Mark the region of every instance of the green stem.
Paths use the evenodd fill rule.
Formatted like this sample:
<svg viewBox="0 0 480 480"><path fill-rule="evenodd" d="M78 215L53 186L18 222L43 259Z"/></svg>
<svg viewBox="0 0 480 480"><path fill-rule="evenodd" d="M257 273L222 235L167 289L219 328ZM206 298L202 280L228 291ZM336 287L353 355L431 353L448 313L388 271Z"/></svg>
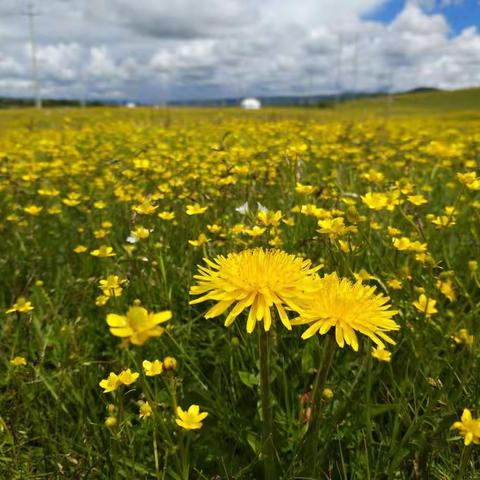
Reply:
<svg viewBox="0 0 480 480"><path fill-rule="evenodd" d="M325 342L321 362L316 375L312 392L312 412L306 440L306 450L308 457L312 463L310 473L316 473L319 444L319 437L320 419L322 395L333 359L336 348L336 342L333 334L327 334Z"/></svg>
<svg viewBox="0 0 480 480"><path fill-rule="evenodd" d="M468 463L470 456L472 445L467 445L469 446L464 446L464 448L462 454L461 459L458 476L457 475L457 480L463 480L466 478L465 473Z"/></svg>
<svg viewBox="0 0 480 480"><path fill-rule="evenodd" d="M269 354L269 342L270 338L269 333L260 328L259 331L259 349L260 371L260 386L263 434L262 449L264 468L264 476L265 480L276 480L274 457L273 428L273 423L271 406L270 389Z"/></svg>
<svg viewBox="0 0 480 480"><path fill-rule="evenodd" d="M318 425L318 421L320 417L322 395L333 359L336 348L336 342L333 334L328 334L326 337L326 342L324 346L323 353L320 365L316 375L312 392L312 414L310 426L310 429L314 429Z"/></svg>

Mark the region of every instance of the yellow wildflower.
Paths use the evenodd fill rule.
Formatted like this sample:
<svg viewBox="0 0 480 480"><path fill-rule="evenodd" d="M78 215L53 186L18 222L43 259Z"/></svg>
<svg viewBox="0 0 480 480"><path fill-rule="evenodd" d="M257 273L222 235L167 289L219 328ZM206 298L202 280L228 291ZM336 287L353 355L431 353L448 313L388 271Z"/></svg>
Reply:
<svg viewBox="0 0 480 480"><path fill-rule="evenodd" d="M112 257L116 255L112 247L104 245L103 245L99 247L99 248L92 251L89 253L93 256L100 257L98 258Z"/></svg>
<svg viewBox="0 0 480 480"><path fill-rule="evenodd" d="M266 250L259 248L230 254L226 257L220 255L213 260L204 259L209 268L203 266L199 267L200 274L193 277L198 280L198 284L190 288L190 295L203 295L189 303L195 304L210 300L218 302L205 314L205 318L212 318L220 315L235 304L225 320L225 326L230 326L242 311L249 307L249 313L247 323L247 332L252 333L257 323L263 320L265 332L269 330L272 323L271 308L275 306L281 321L287 329L291 329L290 321L283 306L287 306L291 309L298 311L298 304L305 296L305 292L314 288L313 283L314 274L317 269L311 269L311 262L276 249Z"/></svg>
<svg viewBox="0 0 480 480"><path fill-rule="evenodd" d="M7 314L16 312L21 313L26 313L33 310L34 308L31 302L29 301L24 297L19 297L13 305L7 310L6 311Z"/></svg>
<svg viewBox="0 0 480 480"><path fill-rule="evenodd" d="M452 425L451 429L459 430L460 434L464 437L464 444L467 446L473 442L475 444L480 444L480 419L476 419L472 417L470 410L465 408L461 417L461 421L457 421Z"/></svg>
<svg viewBox="0 0 480 480"><path fill-rule="evenodd" d="M144 371L146 376L155 376L161 374L163 370L163 365L161 361L157 359L152 362L147 360L144 360L142 364Z"/></svg>
<svg viewBox="0 0 480 480"><path fill-rule="evenodd" d="M436 300L429 298L424 294L422 293L417 301L413 302L413 306L418 310L423 313L427 316L431 316L439 311L435 308Z"/></svg>
<svg viewBox="0 0 480 480"><path fill-rule="evenodd" d="M177 414L176 423L181 427L188 430L200 429L203 426L202 421L208 416L208 412L204 412L200 413L199 405L191 405L187 411L183 411L181 407L177 407Z"/></svg>
<svg viewBox="0 0 480 480"><path fill-rule="evenodd" d="M131 306L127 312L126 316L111 313L107 315L106 320L112 335L123 338L127 343L130 342L135 345L143 345L149 338L161 336L165 330L158 325L171 319L172 315L171 311L164 311L157 313L150 313L144 308L140 306Z"/></svg>
<svg viewBox="0 0 480 480"><path fill-rule="evenodd" d="M317 333L324 335L334 326L337 344L343 348L345 343L358 352L358 341L356 332L366 335L379 346L384 347L384 341L391 344L396 343L384 332L399 330L399 325L391 318L399 312L390 309L389 298L381 294L375 294L375 287L371 287L358 282L354 284L349 279L341 279L335 273L325 276L317 281L317 289L315 293L302 307L299 318L293 321L292 325L310 325L302 335L302 339L308 339Z"/></svg>
<svg viewBox="0 0 480 480"><path fill-rule="evenodd" d="M17 366L25 366L27 365L27 361L24 357L20 356L17 356L12 359L11 359L9 363L12 365Z"/></svg>

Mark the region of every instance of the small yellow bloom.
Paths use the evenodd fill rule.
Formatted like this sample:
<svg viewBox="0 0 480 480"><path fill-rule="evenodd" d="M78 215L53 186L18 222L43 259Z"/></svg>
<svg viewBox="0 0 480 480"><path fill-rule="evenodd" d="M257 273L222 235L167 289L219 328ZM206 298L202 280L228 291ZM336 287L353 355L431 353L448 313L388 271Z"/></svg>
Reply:
<svg viewBox="0 0 480 480"><path fill-rule="evenodd" d="M123 289L121 285L127 281L125 279L121 279L118 275L110 275L105 279L101 279L99 282L99 286L102 291L103 295L107 297L117 297L121 296Z"/></svg>
<svg viewBox="0 0 480 480"><path fill-rule="evenodd" d="M317 187L310 185L304 185L299 182L297 182L296 187L295 189L297 193L301 194L310 195L316 192L318 189Z"/></svg>
<svg viewBox="0 0 480 480"><path fill-rule="evenodd" d="M163 211L158 213L158 217L163 220L169 221L174 219L175 217L175 212Z"/></svg>
<svg viewBox="0 0 480 480"><path fill-rule="evenodd" d="M376 347L378 348L373 347L371 353L372 357L382 362L390 362L391 360L391 352L390 352L382 347Z"/></svg>
<svg viewBox="0 0 480 480"><path fill-rule="evenodd" d="M422 293L417 301L413 302L413 306L418 310L423 313L427 316L431 316L439 311L435 308L436 300L429 298L424 294Z"/></svg>
<svg viewBox="0 0 480 480"><path fill-rule="evenodd" d="M177 361L174 357L168 356L163 359L163 368L167 371L173 371L177 369Z"/></svg>
<svg viewBox="0 0 480 480"><path fill-rule="evenodd" d="M12 359L11 359L9 363L12 365L17 366L25 366L27 365L27 361L24 357L18 356L17 356Z"/></svg>
<svg viewBox="0 0 480 480"><path fill-rule="evenodd" d="M83 245L77 245L79 246L75 247L73 251L78 254L83 253L87 251L87 247Z"/></svg>
<svg viewBox="0 0 480 480"><path fill-rule="evenodd" d="M209 240L209 238L203 233L201 233L198 238L197 240L189 240L188 242L191 246L195 247L199 247L208 242Z"/></svg>
<svg viewBox="0 0 480 480"><path fill-rule="evenodd" d="M454 287L453 282L451 278L448 278L444 280L439 279L436 283L436 286L440 291L450 302L454 302L456 299L456 293Z"/></svg>
<svg viewBox="0 0 480 480"><path fill-rule="evenodd" d="M161 374L163 370L163 365L161 361L157 359L152 362L147 360L144 360L142 364L144 371L146 376L155 376Z"/></svg>
<svg viewBox="0 0 480 480"><path fill-rule="evenodd" d="M106 427L111 428L115 427L117 424L117 418L114 416L108 416L105 420L104 424L105 424Z"/></svg>
<svg viewBox="0 0 480 480"><path fill-rule="evenodd" d="M177 407L177 414L176 423L181 427L188 430L200 429L203 426L202 421L208 416L208 412L204 412L200 413L199 405L191 405L187 411L183 411L181 407Z"/></svg>
<svg viewBox="0 0 480 480"><path fill-rule="evenodd" d="M419 206L423 205L423 204L427 203L427 201L423 195L411 195L407 196L408 201L414 205Z"/></svg>
<svg viewBox="0 0 480 480"><path fill-rule="evenodd" d="M202 207L197 203L193 205L187 205L186 210L187 215L196 215L203 214L208 208L208 206Z"/></svg>
<svg viewBox="0 0 480 480"><path fill-rule="evenodd" d="M25 207L24 208L23 210L30 215L34 216L38 216L41 212L43 209L43 207L41 207L34 205L29 205Z"/></svg>
<svg viewBox="0 0 480 480"><path fill-rule="evenodd" d="M112 247L104 245L103 245L99 247L100 248L92 251L89 253L93 256L100 257L98 258L112 257L116 255L114 252Z"/></svg>
<svg viewBox="0 0 480 480"><path fill-rule="evenodd" d="M400 290L402 287L402 282L399 280L395 278L392 278L387 281L388 288L389 287L394 290Z"/></svg>
<svg viewBox="0 0 480 480"><path fill-rule="evenodd" d="M164 329L158 325L171 319L172 315L171 311L164 311L157 313L150 313L143 307L134 305L130 307L125 316L112 313L108 314L106 320L112 335L123 338L127 341L135 345L143 345L149 338L161 336L164 332Z"/></svg>
<svg viewBox="0 0 480 480"><path fill-rule="evenodd" d="M146 228L142 226L138 226L136 229L131 231L131 233L136 239L141 240L148 238L150 234L150 231Z"/></svg>
<svg viewBox="0 0 480 480"><path fill-rule="evenodd" d="M99 386L104 390L103 393L107 393L115 391L121 384L122 383L119 379L119 378L115 373L111 372L107 378L100 381Z"/></svg>
<svg viewBox="0 0 480 480"><path fill-rule="evenodd" d="M143 402L140 404L139 415L140 419L144 420L152 415L153 412L151 407L149 403L148 402Z"/></svg>
<svg viewBox="0 0 480 480"><path fill-rule="evenodd" d="M263 235L263 234L266 230L266 228L264 227L255 226L252 228L246 228L243 232L252 237L257 237Z"/></svg>
<svg viewBox="0 0 480 480"><path fill-rule="evenodd" d="M23 297L19 297L16 302L12 305L10 309L6 310L6 313L12 313L16 312L21 313L26 313L33 310L34 308L29 300L28 302L27 299Z"/></svg>
<svg viewBox="0 0 480 480"><path fill-rule="evenodd" d="M96 298L95 303L95 305L100 307L105 305L107 304L110 297L109 297L105 295L100 295Z"/></svg>
<svg viewBox="0 0 480 480"><path fill-rule="evenodd" d="M334 395L332 389L329 388L325 388L322 393L323 398L329 400L334 397L332 396Z"/></svg>
<svg viewBox="0 0 480 480"><path fill-rule="evenodd" d="M469 347L470 348L472 347L474 343L475 337L469 333L467 329L460 329L458 333L452 336L452 338L455 342L455 343L459 345L463 344Z"/></svg>
<svg viewBox="0 0 480 480"><path fill-rule="evenodd" d="M471 414L470 410L465 408L461 417L461 421L456 422L452 425L451 429L459 430L460 434L464 437L464 444L467 446L473 442L475 444L480 444L480 419L474 419Z"/></svg>
<svg viewBox="0 0 480 480"><path fill-rule="evenodd" d="M118 381L127 386L131 385L132 384L138 379L139 375L139 373L134 372L132 373L131 369L126 369L121 372L118 376Z"/></svg>
<svg viewBox="0 0 480 480"><path fill-rule="evenodd" d="M148 199L146 200L140 204L133 207L134 212L135 212L140 215L149 215L155 212L155 211L158 207L159 206L154 206Z"/></svg>

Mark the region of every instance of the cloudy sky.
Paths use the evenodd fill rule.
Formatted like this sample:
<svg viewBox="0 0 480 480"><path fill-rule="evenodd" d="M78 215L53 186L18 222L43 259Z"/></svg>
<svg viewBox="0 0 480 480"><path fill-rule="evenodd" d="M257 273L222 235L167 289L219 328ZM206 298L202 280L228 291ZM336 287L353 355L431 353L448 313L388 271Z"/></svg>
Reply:
<svg viewBox="0 0 480 480"><path fill-rule="evenodd" d="M450 89L480 85L480 0L83 0L31 0L37 51L38 74L42 97L71 98L102 98L157 102L176 100L258 95L300 95L352 91L405 90L421 86L430 86ZM0 95L31 97L32 58L29 37L29 0L0 0Z"/></svg>

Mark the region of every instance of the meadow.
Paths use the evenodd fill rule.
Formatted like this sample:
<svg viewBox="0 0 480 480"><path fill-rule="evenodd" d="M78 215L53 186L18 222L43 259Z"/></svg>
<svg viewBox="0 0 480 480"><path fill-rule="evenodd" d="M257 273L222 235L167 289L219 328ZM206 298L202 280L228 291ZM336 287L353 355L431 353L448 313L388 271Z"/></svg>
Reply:
<svg viewBox="0 0 480 480"><path fill-rule="evenodd" d="M254 113L232 109L123 109L7 110L0 113L0 479L29 479L442 479L480 478L480 391L478 346L480 299L480 117L468 99L450 110L426 93L393 102L359 101L334 109L265 109Z"/></svg>

